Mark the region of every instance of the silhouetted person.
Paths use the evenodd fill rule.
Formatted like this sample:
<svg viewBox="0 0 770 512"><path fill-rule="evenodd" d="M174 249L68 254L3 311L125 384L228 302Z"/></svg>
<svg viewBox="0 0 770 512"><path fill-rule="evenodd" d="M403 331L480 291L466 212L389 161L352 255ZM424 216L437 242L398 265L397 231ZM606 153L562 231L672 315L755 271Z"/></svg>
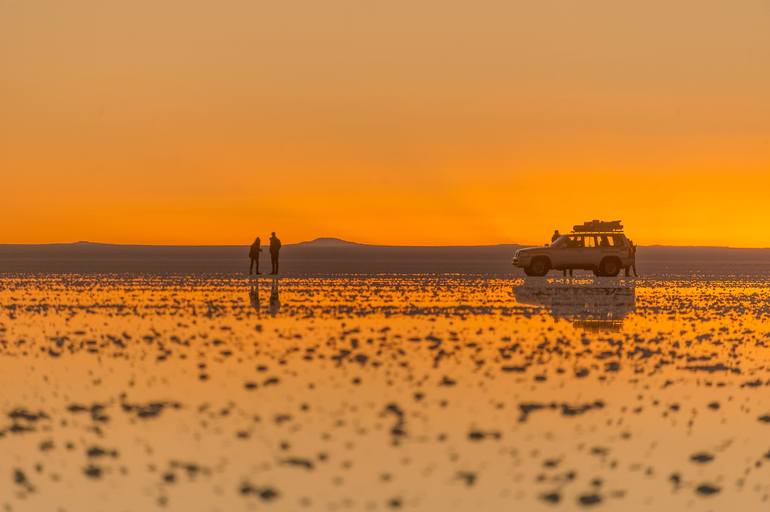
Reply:
<svg viewBox="0 0 770 512"><path fill-rule="evenodd" d="M254 242L251 246L249 251L250 263L250 267L249 274L251 274L254 267L256 267L256 275L260 274L259 269L259 255L262 251L261 246L261 241L259 237L257 237Z"/></svg>
<svg viewBox="0 0 770 512"><path fill-rule="evenodd" d="M636 254L636 247L632 240L628 240L631 259L631 265L625 267L625 276L628 277L630 276L630 270L633 270L634 277L639 277L636 268L636 260L635 262Z"/></svg>
<svg viewBox="0 0 770 512"><path fill-rule="evenodd" d="M271 292L269 300L269 312L271 316L275 316L279 312L280 308L279 292L278 287L278 279L274 278L272 281Z"/></svg>
<svg viewBox="0 0 770 512"><path fill-rule="evenodd" d="M553 243L561 236L558 230L555 230L553 234L551 239L551 243Z"/></svg>
<svg viewBox="0 0 770 512"><path fill-rule="evenodd" d="M273 231L270 238L270 249L271 263L272 267L271 274L274 275L278 274L279 268L279 252L281 248L281 242Z"/></svg>
<svg viewBox="0 0 770 512"><path fill-rule="evenodd" d="M259 285L259 280L256 280L252 286L249 292L249 297L251 306L252 306L259 316L260 312L260 308Z"/></svg>

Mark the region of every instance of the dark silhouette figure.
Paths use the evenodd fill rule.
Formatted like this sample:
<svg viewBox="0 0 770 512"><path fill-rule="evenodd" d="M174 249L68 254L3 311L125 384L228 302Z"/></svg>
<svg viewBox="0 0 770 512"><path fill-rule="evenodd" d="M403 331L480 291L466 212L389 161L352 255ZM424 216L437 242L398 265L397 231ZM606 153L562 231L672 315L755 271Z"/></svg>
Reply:
<svg viewBox="0 0 770 512"><path fill-rule="evenodd" d="M250 261L250 265L249 274L252 274L252 270L255 266L256 274L258 275L260 274L259 269L259 256L262 250L261 247L261 241L259 237L257 237L254 242L251 246L249 252Z"/></svg>
<svg viewBox="0 0 770 512"><path fill-rule="evenodd" d="M632 240L628 240L631 259L631 265L625 267L625 276L628 277L630 276L630 271L633 270L634 277L639 277L636 268L636 247Z"/></svg>
<svg viewBox="0 0 770 512"><path fill-rule="evenodd" d="M271 261L272 267L271 274L274 275L278 274L279 268L279 252L281 248L281 242L273 231L270 238L270 251Z"/></svg>
<svg viewBox="0 0 770 512"><path fill-rule="evenodd" d="M269 312L271 316L275 316L279 312L280 308L280 303L278 285L278 279L274 278L272 281L271 289L271 293L269 299Z"/></svg>
<svg viewBox="0 0 770 512"><path fill-rule="evenodd" d="M257 316L260 316L260 308L259 285L259 281L257 280L251 287L249 293L250 304L254 309L257 313Z"/></svg>

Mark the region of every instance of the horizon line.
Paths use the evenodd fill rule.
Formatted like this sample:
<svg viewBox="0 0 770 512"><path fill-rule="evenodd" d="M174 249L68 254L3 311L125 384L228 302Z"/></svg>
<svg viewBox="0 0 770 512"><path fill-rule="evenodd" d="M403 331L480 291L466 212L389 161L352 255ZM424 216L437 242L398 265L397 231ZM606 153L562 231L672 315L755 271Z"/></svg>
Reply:
<svg viewBox="0 0 770 512"><path fill-rule="evenodd" d="M42 246L65 245L69 246L78 245L92 245L124 247L159 247L202 248L225 247L249 247L249 243L239 244L218 243L195 244L165 243L105 242L80 240L72 242L0 242L0 246ZM385 244L353 241L334 237L318 237L314 239L295 242L285 243L284 246L296 246L326 240L332 240L341 244L339 246L352 245L373 247L418 248L462 248L507 246L540 247L544 244L532 244L513 242L504 242L477 244ZM719 249L738 249L769 250L770 246L761 247L757 246L706 245L689 244L685 245L657 243L651 244L638 244L637 247L653 248L657 247Z"/></svg>

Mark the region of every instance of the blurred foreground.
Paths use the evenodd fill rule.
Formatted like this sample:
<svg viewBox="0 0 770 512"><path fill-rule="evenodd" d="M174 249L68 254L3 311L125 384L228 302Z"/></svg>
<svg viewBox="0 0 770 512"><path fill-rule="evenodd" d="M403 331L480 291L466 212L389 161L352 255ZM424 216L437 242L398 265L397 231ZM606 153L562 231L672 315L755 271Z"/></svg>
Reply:
<svg viewBox="0 0 770 512"><path fill-rule="evenodd" d="M553 510L608 506L617 510L763 510L770 493L770 400L763 389L770 381L770 282L766 279L508 279L479 276L400 276L258 279L200 276L19 275L0 279L0 461L0 505L7 510L317 510Z"/></svg>

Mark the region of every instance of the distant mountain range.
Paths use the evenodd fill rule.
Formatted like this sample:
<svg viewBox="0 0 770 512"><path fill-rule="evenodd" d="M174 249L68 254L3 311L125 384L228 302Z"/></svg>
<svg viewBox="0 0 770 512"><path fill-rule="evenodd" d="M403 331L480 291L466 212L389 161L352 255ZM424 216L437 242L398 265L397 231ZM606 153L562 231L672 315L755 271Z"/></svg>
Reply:
<svg viewBox="0 0 770 512"><path fill-rule="evenodd" d="M361 244L337 238L331 237L320 237L313 240L300 242L294 245L303 246L330 247L343 247L360 246L366 244Z"/></svg>
<svg viewBox="0 0 770 512"><path fill-rule="evenodd" d="M284 245L281 252L282 275L322 275L348 273L365 274L388 273L450 273L471 274L484 273L518 275L521 271L512 268L511 261L514 251L523 246L515 244L468 246L387 246L363 244L324 236L310 241ZM248 246L119 245L87 242L82 241L68 244L0 245L0 273L35 272L128 272L177 273L197 272L212 273L242 273L248 269ZM639 248L637 255L639 270L650 273L671 272L677 273L721 271L732 272L770 273L770 249L740 249L721 247L693 247L649 246ZM269 270L269 253L266 246L261 256L261 269Z"/></svg>

